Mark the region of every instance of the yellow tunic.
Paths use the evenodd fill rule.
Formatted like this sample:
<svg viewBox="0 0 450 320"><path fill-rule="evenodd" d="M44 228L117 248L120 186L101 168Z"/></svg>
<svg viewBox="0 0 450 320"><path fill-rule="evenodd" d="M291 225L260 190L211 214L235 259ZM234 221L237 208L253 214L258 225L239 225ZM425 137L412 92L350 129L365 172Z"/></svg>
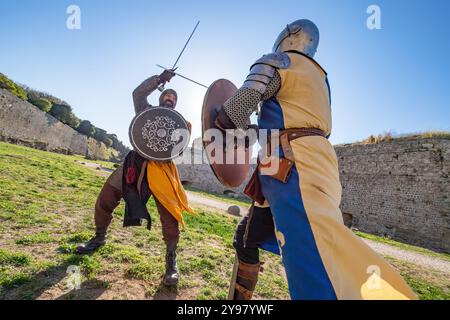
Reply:
<svg viewBox="0 0 450 320"><path fill-rule="evenodd" d="M172 215L183 227L184 225L183 212L194 214L194 210L189 206L186 194L180 180L176 165L172 162L164 162L148 161L147 168L147 177L149 188L154 196Z"/></svg>
<svg viewBox="0 0 450 320"><path fill-rule="evenodd" d="M305 281L297 277L300 273L307 274L308 266L296 261L300 251L310 252L299 244L288 244L298 238L295 234L303 230L311 230L313 238L321 261L334 290L337 299L416 299L417 297L397 272L367 245L344 225L340 209L341 191L337 159L333 146L323 137L312 136L300 138L291 142L296 162L296 172L287 185L278 184L266 177L262 177L264 191L273 213L284 261L291 278L290 289L301 297L301 291L308 290L304 285ZM291 60L291 67L278 70L282 79L281 87L276 96L276 102L268 102L262 109L262 115L265 108L278 108L285 129L307 127L319 128L330 135L332 125L329 92L325 71L313 60L297 53L288 53ZM295 223L289 215L301 220L305 212L309 226L302 225L295 229ZM291 198L284 197L285 193L295 189L300 191L301 197L291 192ZM270 119L262 119L262 123L270 123Z"/></svg>

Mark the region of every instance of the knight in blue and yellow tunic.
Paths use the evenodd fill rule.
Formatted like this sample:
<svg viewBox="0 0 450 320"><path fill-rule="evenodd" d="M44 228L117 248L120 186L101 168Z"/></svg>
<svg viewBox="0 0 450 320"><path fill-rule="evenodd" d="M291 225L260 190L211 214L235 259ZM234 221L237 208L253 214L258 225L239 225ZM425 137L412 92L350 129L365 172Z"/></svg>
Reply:
<svg viewBox="0 0 450 320"><path fill-rule="evenodd" d="M235 128L246 129L251 115L261 102L258 123L260 129L298 132L298 138L289 137L289 147L293 165L286 179L282 180L273 175L266 175L258 169L256 176L259 181L264 200L261 204L255 201L248 214L238 226L234 241L238 259L237 275L234 280L234 299L250 299L255 288L260 267L259 247L281 254L287 277L291 299L416 299L416 296L397 272L350 230L344 224L340 209L341 191L337 158L333 147L327 138L331 133L332 126L330 89L326 72L313 58L318 42L318 29L310 20L298 20L286 27L275 44L273 53L264 56L253 65L243 86L224 105L216 120L217 126L224 129ZM280 148L280 157L285 157L286 148ZM311 134L300 134L303 132L314 132Z"/></svg>

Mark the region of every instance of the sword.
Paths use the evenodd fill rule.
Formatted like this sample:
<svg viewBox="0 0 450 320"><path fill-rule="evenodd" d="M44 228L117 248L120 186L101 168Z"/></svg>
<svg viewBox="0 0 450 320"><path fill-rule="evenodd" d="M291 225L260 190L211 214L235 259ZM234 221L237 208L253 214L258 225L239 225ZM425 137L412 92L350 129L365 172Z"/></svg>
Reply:
<svg viewBox="0 0 450 320"><path fill-rule="evenodd" d="M203 87L207 89L209 88L209 87L196 81L189 78L178 73L175 72L173 73L184 79L194 83ZM156 66L165 70L169 70L168 69L158 64L156 64Z"/></svg>
<svg viewBox="0 0 450 320"><path fill-rule="evenodd" d="M178 62L185 50L192 37L196 30L200 22L201 21L198 21L192 32L189 37L187 41L179 55L172 68L173 69L175 68Z"/></svg>
<svg viewBox="0 0 450 320"><path fill-rule="evenodd" d="M180 53L173 66L171 70L174 70L178 62L185 50L190 41L198 26L200 22L201 21L198 21L189 37ZM158 88L158 90L162 92L164 89L164 84L161 84ZM190 80L189 78L188 80Z"/></svg>

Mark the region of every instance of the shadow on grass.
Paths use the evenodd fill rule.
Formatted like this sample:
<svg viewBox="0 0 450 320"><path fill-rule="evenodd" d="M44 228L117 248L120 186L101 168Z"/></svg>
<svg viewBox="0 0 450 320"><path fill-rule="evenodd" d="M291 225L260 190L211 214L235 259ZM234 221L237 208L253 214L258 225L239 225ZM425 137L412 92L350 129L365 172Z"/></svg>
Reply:
<svg viewBox="0 0 450 320"><path fill-rule="evenodd" d="M155 294L153 296L149 296L149 298L151 298L154 300L176 300L178 295L178 288L177 286L173 286L169 287L164 285L162 281L161 282L156 290Z"/></svg>

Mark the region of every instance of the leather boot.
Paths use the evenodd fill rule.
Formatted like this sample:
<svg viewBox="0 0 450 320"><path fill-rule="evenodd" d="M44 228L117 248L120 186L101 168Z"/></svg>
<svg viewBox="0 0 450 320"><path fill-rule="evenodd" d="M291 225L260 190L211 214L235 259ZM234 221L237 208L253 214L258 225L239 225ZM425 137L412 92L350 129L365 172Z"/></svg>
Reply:
<svg viewBox="0 0 450 320"><path fill-rule="evenodd" d="M175 286L178 284L179 278L176 259L176 245L167 245L166 258L166 270L163 281L163 284L167 286Z"/></svg>
<svg viewBox="0 0 450 320"><path fill-rule="evenodd" d="M262 263L252 264L248 264L243 262L239 260L237 273L234 293L233 300L251 300L258 280L259 271L262 270Z"/></svg>
<svg viewBox="0 0 450 320"><path fill-rule="evenodd" d="M106 233L113 216L113 212L120 203L122 195L121 190L115 188L110 183L106 182L102 188L98 196L95 207L95 214L94 218L96 227L96 235L88 241L88 242L77 247L76 253L81 254L90 254L106 243Z"/></svg>
<svg viewBox="0 0 450 320"><path fill-rule="evenodd" d="M106 230L98 230L93 238L92 238L87 242L85 244L79 245L76 249L76 253L81 254L89 254L93 252L106 243Z"/></svg>

